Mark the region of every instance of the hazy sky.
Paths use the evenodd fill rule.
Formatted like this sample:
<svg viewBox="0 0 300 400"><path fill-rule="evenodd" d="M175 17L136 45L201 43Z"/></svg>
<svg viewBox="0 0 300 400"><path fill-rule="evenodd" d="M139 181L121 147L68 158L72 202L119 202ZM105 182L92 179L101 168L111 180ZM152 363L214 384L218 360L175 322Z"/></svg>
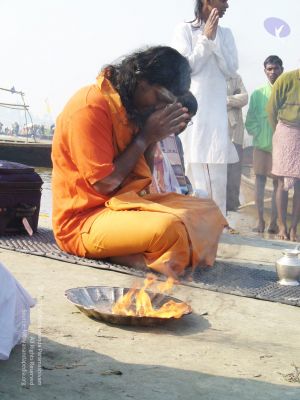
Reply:
<svg viewBox="0 0 300 400"><path fill-rule="evenodd" d="M78 88L93 81L103 65L141 46L171 43L174 26L182 20L190 20L193 16L194 0L33 0L0 0L0 45L1 53L0 76L0 87L14 88L25 92L27 101L34 116L43 116L47 111L46 102L50 106L53 119L59 113L67 100ZM229 0L230 7L220 25L231 27L234 34L239 52L240 64L239 71L249 92L265 82L262 66L263 61L269 54L277 54L283 59L287 70L300 67L300 26L299 22L300 8L300 0ZM281 18L289 24L292 33L284 38L276 37L267 32L263 22L270 17ZM0 102L14 97L10 94L4 99L0 90ZM0 120L4 111L0 107Z"/></svg>

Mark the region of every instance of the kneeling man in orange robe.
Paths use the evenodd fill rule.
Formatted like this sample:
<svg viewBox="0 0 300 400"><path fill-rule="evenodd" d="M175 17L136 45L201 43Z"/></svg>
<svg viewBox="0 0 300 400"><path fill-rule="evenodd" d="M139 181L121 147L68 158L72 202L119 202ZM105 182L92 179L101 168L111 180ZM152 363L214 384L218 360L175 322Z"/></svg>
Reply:
<svg viewBox="0 0 300 400"><path fill-rule="evenodd" d="M188 266L212 266L215 260L219 236L227 223L215 203L209 199L201 199L175 193L149 194L148 190L152 177L151 168L156 143L168 136L183 131L190 119L188 110L179 103L169 103L167 93L177 97L185 94L190 88L190 69L188 61L174 49L162 45L128 55L116 64L105 67L95 84L82 88L71 98L58 118L52 146L53 177L52 181L53 197L53 227L56 240L61 249L75 255L92 258L108 258L112 261L138 268L147 267L169 276L176 277L182 275Z"/></svg>

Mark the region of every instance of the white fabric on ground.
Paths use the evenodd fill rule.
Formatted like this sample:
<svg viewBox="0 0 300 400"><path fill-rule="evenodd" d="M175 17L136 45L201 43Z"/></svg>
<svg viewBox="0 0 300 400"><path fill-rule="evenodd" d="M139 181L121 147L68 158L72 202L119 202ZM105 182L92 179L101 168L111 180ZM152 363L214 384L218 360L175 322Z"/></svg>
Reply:
<svg viewBox="0 0 300 400"><path fill-rule="evenodd" d="M26 338L30 321L30 307L34 306L35 302L32 298L7 269L0 263L0 360L4 360L8 359L11 351L14 346L22 342Z"/></svg>
<svg viewBox="0 0 300 400"><path fill-rule="evenodd" d="M227 164L212 164L190 163L188 167L187 173L188 175L194 190L194 194L198 197L208 197L213 199L218 206L225 217L226 217L226 196L227 174Z"/></svg>

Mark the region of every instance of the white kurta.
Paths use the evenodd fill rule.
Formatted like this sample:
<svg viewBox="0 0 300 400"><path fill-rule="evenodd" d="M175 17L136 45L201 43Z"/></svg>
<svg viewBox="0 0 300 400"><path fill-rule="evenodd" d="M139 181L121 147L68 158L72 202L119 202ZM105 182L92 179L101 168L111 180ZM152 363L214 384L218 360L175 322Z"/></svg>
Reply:
<svg viewBox="0 0 300 400"><path fill-rule="evenodd" d="M181 136L184 143L184 152L186 163L230 163L238 161L238 157L229 137L228 132L227 101L227 88L226 79L235 74L238 66L237 52L233 36L230 29L218 27L215 41L207 39L203 34L204 24L199 28L193 28L191 23L182 23L176 28L173 46L183 55L188 58L192 71L192 79L191 90L198 102L198 111L196 115L193 119L193 125L189 127Z"/></svg>
<svg viewBox="0 0 300 400"><path fill-rule="evenodd" d="M191 23L182 23L176 28L173 46L188 59L192 70L192 77L191 90L198 102L198 112L193 119L193 123L181 136L184 151L185 165L187 173L196 168L202 168L200 164L218 164L226 169L227 163L233 163L238 161L238 156L234 146L229 138L227 108L227 88L226 79L235 74L238 66L237 52L233 36L230 29L218 27L215 40L209 40L203 34L204 24L197 28L193 27ZM222 198L218 199L213 197L224 213L224 200L226 203L226 178L223 182L224 174L222 173L219 181L215 179L215 184L224 186L224 192L221 197L225 196L225 200ZM203 190L202 186L195 189ZM216 192L213 187L211 192Z"/></svg>

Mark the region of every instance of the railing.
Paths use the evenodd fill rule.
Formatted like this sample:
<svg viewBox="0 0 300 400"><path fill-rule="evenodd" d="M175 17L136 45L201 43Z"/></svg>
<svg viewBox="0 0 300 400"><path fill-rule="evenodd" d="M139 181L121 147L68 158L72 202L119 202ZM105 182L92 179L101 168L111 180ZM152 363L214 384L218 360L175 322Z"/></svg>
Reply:
<svg viewBox="0 0 300 400"><path fill-rule="evenodd" d="M14 87L10 89L2 88L0 87L1 92L2 91L9 92L12 94L16 94L20 96L22 100L22 104L14 103L6 103L0 102L0 107L2 107L17 110L24 110L25 123L26 131L26 139L27 143L29 138L28 136L29 130L28 124L28 120L27 116L28 116L31 122L32 126L33 126L33 121L31 115L29 111L29 105L26 105L25 100L25 96L24 92L20 91L16 91Z"/></svg>

